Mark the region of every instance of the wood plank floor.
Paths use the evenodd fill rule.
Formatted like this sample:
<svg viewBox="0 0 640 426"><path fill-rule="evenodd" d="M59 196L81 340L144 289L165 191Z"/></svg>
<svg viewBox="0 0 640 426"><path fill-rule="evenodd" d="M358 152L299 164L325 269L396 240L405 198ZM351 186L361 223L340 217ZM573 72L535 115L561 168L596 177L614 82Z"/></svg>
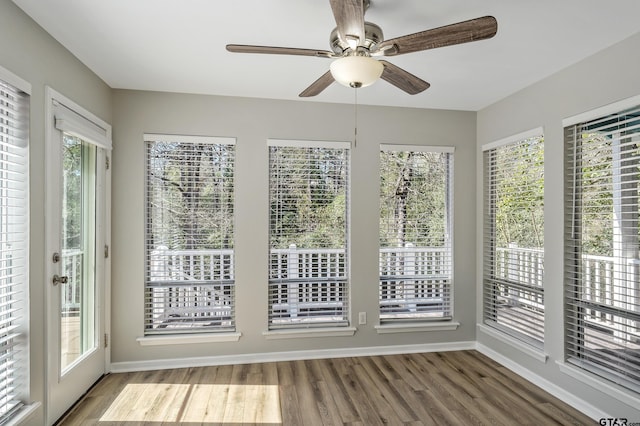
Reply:
<svg viewBox="0 0 640 426"><path fill-rule="evenodd" d="M60 424L65 425L139 425L146 424L179 425L251 424L268 425L444 425L550 425L595 425L594 421L476 351L452 352L328 359L179 369L130 373L110 374L91 390Z"/></svg>

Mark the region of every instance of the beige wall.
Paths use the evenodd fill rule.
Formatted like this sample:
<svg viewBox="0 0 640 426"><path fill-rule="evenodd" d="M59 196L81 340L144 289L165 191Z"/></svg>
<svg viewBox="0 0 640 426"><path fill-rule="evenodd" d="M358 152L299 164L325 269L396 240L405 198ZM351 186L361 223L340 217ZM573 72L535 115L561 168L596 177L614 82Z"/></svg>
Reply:
<svg viewBox="0 0 640 426"><path fill-rule="evenodd" d="M44 172L45 167L44 148L44 100L46 84L81 105L107 122L111 122L111 89L101 80L37 25L9 0L0 0L0 65L30 83L32 87L31 102L30 149L30 311L30 362L31 400L44 402L45 350L45 320L43 312L45 312L44 287L50 282L44 275L44 261L50 254L44 252L44 219L45 215ZM42 408L32 417L33 424L43 424L43 413Z"/></svg>
<svg viewBox="0 0 640 426"><path fill-rule="evenodd" d="M562 71L478 112L477 135L477 210L479 214L476 220L477 242L478 322L481 322L481 299L480 295L482 271L482 225L482 166L481 145L539 127L544 127L545 145L545 308L546 315L545 338L545 351L550 356L546 364L537 361L512 347L496 340L481 332L478 333L478 342L496 351L519 365L539 375L564 391L570 392L594 407L602 415L606 414L616 417L628 417L630 422L640 420L640 401L632 407L615 400L603 386L591 387L569 377L560 371L557 362L563 360L563 189L563 135L562 120L589 110L640 94L640 34L638 34L616 45Z"/></svg>
<svg viewBox="0 0 640 426"><path fill-rule="evenodd" d="M357 312L368 312L368 322L351 337L266 340L262 333L266 330L267 308L268 186L268 153L265 141L270 138L351 141L354 133L354 106L344 105L115 90L114 95L112 326L112 361L117 364L151 360L346 348L473 341L475 336L474 248L468 237L475 234L474 178L475 174L475 113L465 112L370 107L359 106L358 145L352 150L351 211L351 281L352 321L357 322ZM236 279L237 329L243 334L239 342L142 347L135 339L143 335L144 238L144 155L143 136L144 132L237 137L236 178ZM456 332L424 332L378 335L373 328L377 321L378 219L377 212L379 207L378 168L380 143L455 146L455 319L462 324Z"/></svg>

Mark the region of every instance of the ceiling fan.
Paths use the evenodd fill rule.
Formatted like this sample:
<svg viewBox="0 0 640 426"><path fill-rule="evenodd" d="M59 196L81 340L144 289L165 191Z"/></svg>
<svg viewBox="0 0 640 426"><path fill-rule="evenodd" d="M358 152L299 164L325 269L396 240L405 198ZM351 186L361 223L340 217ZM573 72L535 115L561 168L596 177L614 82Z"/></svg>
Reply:
<svg viewBox="0 0 640 426"><path fill-rule="evenodd" d="M492 16L482 17L391 39L385 41L382 30L378 25L364 21L364 13L370 4L370 0L329 0L337 26L331 33L330 38L331 51L299 48L230 44L225 47L230 52L245 53L276 54L336 58L328 71L298 95L302 97L309 97L317 95L335 81L350 87L364 87L381 78L411 95L417 94L429 88L430 84L405 70L385 60L372 59L381 56L393 56L491 38L497 33L497 20Z"/></svg>

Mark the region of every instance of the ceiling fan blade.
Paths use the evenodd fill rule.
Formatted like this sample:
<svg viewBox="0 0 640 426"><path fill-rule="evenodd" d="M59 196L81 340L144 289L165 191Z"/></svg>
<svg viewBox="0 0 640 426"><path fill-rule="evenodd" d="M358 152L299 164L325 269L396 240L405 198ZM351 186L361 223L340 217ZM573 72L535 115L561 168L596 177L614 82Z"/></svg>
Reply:
<svg viewBox="0 0 640 426"><path fill-rule="evenodd" d="M429 83L393 64L383 60L379 61L385 66L381 77L382 79L399 88L409 94L414 95L420 93L430 87Z"/></svg>
<svg viewBox="0 0 640 426"><path fill-rule="evenodd" d="M330 0L331 6L337 26L339 36L345 43L350 44L352 48L360 44L365 41L364 16L364 0Z"/></svg>
<svg viewBox="0 0 640 426"><path fill-rule="evenodd" d="M249 45L228 44L226 48L229 52L240 53L274 54L289 55L323 57L330 58L335 56L333 52L311 49L294 48L284 47L261 46Z"/></svg>
<svg viewBox="0 0 640 426"><path fill-rule="evenodd" d="M392 56L459 44L491 38L497 33L497 21L492 15L457 23L404 36L392 39L386 40L379 44L378 51L383 51L385 56Z"/></svg>
<svg viewBox="0 0 640 426"><path fill-rule="evenodd" d="M320 77L302 92L299 95L299 97L310 97L318 95L320 93L335 81L330 71L328 71Z"/></svg>

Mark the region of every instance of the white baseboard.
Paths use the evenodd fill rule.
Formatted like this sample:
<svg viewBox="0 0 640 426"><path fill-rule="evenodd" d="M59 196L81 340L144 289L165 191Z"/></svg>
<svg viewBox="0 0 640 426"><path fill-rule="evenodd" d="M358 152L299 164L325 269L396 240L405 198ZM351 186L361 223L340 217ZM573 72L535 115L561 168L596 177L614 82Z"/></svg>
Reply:
<svg viewBox="0 0 640 426"><path fill-rule="evenodd" d="M526 379L562 401L595 420L605 417L612 417L605 414L599 409L570 393L564 389L544 378L523 367L515 362L481 343L477 343L476 350L504 366L518 375Z"/></svg>
<svg viewBox="0 0 640 426"><path fill-rule="evenodd" d="M388 346L315 350L250 354L239 354L220 356L184 358L121 362L112 362L110 371L114 373L142 371L207 366L271 362L315 359L336 358L365 356L388 355L429 352L440 352L476 349L476 341L463 341L459 342L410 345Z"/></svg>
<svg viewBox="0 0 640 426"><path fill-rule="evenodd" d="M477 329L479 333L486 334L499 341L515 348L534 359L542 363L546 363L549 357L544 351L527 344L511 337L491 327L486 326L482 324L478 324Z"/></svg>

